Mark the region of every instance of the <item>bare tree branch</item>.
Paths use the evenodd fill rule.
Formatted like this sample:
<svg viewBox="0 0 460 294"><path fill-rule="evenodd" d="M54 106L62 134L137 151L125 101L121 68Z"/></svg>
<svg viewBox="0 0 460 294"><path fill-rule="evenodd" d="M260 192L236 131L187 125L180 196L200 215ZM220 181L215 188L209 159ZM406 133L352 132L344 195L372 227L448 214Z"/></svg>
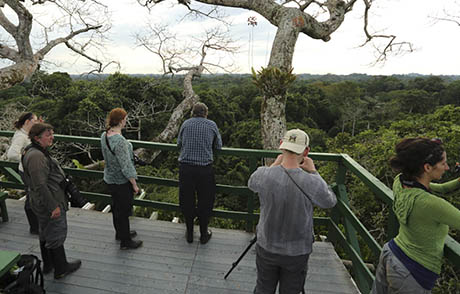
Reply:
<svg viewBox="0 0 460 294"><path fill-rule="evenodd" d="M88 50L92 47L102 46L104 38L103 34L110 28L107 7L96 0L31 0L27 1L7 0L0 0L0 24L10 36L14 39L14 43L7 45L2 39L0 42L0 58L12 61L12 65L0 69L0 89L5 89L23 81L31 76L38 68L39 64L50 51L58 45L64 43L70 49L79 55L84 57L97 65L97 70L101 71L103 67L103 63L94 56L90 56ZM34 19L31 11L34 5L53 5L59 9L63 14L60 19L55 19L47 18L47 25L41 21L35 21L42 29L42 34L41 47L34 51L32 47L31 36L32 26ZM63 26L68 30L68 34L63 37L58 37L50 41L50 33L54 33L56 27ZM12 9L16 15L18 20L18 26L14 25L3 12L5 5ZM92 32L83 45L77 47L77 42L71 43L78 35L86 34ZM25 6L28 1L30 6ZM97 42L97 37L101 40Z"/></svg>
<svg viewBox="0 0 460 294"><path fill-rule="evenodd" d="M327 42L331 39L331 35L344 23L345 17L352 9L357 0L196 0L186 5L189 9L195 9L193 5L197 2L211 6L233 7L257 12L278 29L276 33L271 50L268 68L279 70L287 76L292 74L292 64L295 46L300 34L304 34L311 38ZM270 94L264 94L261 110L262 135L264 148L271 149L276 149L279 144L278 139L284 134L286 126L285 110L286 104L286 91L282 91L280 95ZM383 47L374 45L378 53L377 62L385 61L389 52L399 54L407 50L412 51L412 45L407 42L398 42L395 35L372 34L368 31L369 11L373 0L363 0L365 6L364 17L364 31L367 39L365 45L376 39L387 39L388 41ZM165 0L137 0L142 5L150 9ZM266 93L279 93L279 91L266 91ZM204 67L205 63L200 61L200 66ZM178 4L184 4L180 0Z"/></svg>
<svg viewBox="0 0 460 294"><path fill-rule="evenodd" d="M450 10L443 9L443 16L432 16L429 18L431 18L436 22L450 22L455 24L460 27L460 2L455 0L453 5L457 8L453 13L451 8Z"/></svg>
<svg viewBox="0 0 460 294"><path fill-rule="evenodd" d="M373 65L387 61L387 56L390 52L394 55L398 55L414 51L413 44L409 42L404 41L400 42L395 42L397 35L373 34L369 33L368 29L369 23L369 12L371 8L373 0L363 0L365 5L364 18L364 30L366 37L366 41L359 46L362 47L369 43L374 39L387 39L388 41L383 47L375 46L374 44L374 48L378 53L374 62L373 61Z"/></svg>
<svg viewBox="0 0 460 294"><path fill-rule="evenodd" d="M185 71L183 85L184 89L182 102L175 107L165 128L153 141L165 142L169 142L176 137L181 123L184 117L189 111L193 105L199 101L199 97L194 91L192 85L192 81L194 77L200 77L204 70L212 70L212 68L220 68L229 71L231 67L230 63L225 64L221 63L206 62L205 60L209 59L211 53L222 52L226 54L230 54L235 53L238 49L228 35L228 31L218 27L213 28L205 31L203 36L194 38L187 47L180 47L175 44L177 40L175 35L170 33L165 25L149 25L150 32L146 34L136 34L136 41L138 45L143 47L154 54L161 59L163 71L164 75L172 75ZM159 153L158 151L152 155L148 150L140 149L135 152L144 159L154 159Z"/></svg>

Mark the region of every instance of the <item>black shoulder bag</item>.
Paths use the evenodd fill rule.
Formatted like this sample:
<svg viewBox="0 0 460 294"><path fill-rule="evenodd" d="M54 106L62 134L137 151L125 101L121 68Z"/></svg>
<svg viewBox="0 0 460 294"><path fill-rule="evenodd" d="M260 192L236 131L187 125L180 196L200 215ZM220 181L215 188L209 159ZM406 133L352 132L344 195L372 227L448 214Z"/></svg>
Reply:
<svg viewBox="0 0 460 294"><path fill-rule="evenodd" d="M44 280L40 265L41 261L34 255L21 255L21 257L17 264L20 270L15 280L9 284L6 288L2 290L2 293L13 294L43 294L47 292L44 289Z"/></svg>

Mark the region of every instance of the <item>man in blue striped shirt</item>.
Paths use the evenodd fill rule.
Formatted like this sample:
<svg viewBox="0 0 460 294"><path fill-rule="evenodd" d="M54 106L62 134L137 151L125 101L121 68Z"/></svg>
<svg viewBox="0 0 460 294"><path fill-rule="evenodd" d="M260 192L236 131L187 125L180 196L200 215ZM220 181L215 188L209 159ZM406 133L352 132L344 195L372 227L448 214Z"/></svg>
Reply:
<svg viewBox="0 0 460 294"><path fill-rule="evenodd" d="M186 222L186 238L189 243L193 243L193 226L194 218L198 216L200 227L200 242L203 244L207 243L211 237L212 233L208 228L208 224L214 204L215 194L215 180L214 171L212 166L213 158L213 149L222 149L222 139L216 124L214 121L207 119L208 109L204 103L197 103L193 106L192 113L192 117L184 122L180 129L177 144L180 149L179 164L179 196L180 206ZM196 202L195 193L197 197Z"/></svg>

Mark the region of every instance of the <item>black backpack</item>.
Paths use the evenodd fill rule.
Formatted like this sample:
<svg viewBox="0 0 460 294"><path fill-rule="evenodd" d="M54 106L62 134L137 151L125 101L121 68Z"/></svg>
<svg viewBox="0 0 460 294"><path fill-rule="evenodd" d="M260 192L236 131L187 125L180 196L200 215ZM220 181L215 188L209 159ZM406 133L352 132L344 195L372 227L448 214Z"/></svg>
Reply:
<svg viewBox="0 0 460 294"><path fill-rule="evenodd" d="M21 255L20 260L16 263L19 268L19 272L16 279L12 282L4 289L2 293L9 294L43 294L47 292L44 289L44 283L43 274L40 267L41 261L34 255Z"/></svg>

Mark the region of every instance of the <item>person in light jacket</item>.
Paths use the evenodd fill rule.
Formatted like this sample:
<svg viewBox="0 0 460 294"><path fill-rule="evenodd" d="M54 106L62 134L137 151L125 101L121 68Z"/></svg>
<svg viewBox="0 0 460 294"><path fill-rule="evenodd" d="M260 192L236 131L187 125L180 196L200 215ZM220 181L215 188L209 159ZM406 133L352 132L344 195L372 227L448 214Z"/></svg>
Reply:
<svg viewBox="0 0 460 294"><path fill-rule="evenodd" d="M14 122L14 126L16 130L11 141L11 144L7 152L7 160L19 162L18 170L21 177L24 183L23 171L23 167L21 162L21 158L24 148L31 143L28 134L31 127L37 122L39 122L39 120L35 114L31 112L25 112L20 115L18 119ZM28 188L29 187L25 186L26 199L24 207L25 212L28 220L29 226L29 232L32 234L38 234L39 231L38 226L38 220L36 216L31 208L28 194Z"/></svg>

